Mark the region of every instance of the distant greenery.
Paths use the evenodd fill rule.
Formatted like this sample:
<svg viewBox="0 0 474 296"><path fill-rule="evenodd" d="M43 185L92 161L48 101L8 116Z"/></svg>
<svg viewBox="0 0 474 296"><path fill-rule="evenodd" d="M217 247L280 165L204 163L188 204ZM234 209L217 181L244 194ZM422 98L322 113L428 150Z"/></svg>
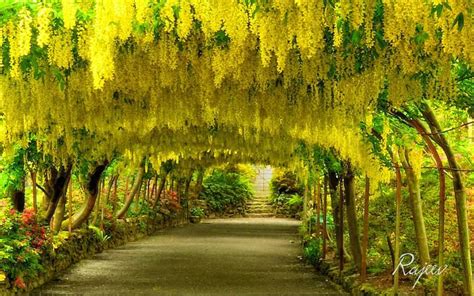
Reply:
<svg viewBox="0 0 474 296"><path fill-rule="evenodd" d="M319 263L322 253L322 242L320 238L313 238L305 242L304 249L304 256L307 261L314 265Z"/></svg>
<svg viewBox="0 0 474 296"><path fill-rule="evenodd" d="M282 172L280 173L276 173L271 182L271 202L276 209L279 214L290 216L294 216L298 215L301 211L303 206L303 186L298 182L294 173L290 172Z"/></svg>
<svg viewBox="0 0 474 296"><path fill-rule="evenodd" d="M232 172L220 169L215 169L210 175L206 177L203 183L203 189L200 194L201 198L206 200L208 207L212 212L221 213L225 213L232 209L244 208L246 201L252 198L254 193L251 181L246 177L240 173Z"/></svg>
<svg viewBox="0 0 474 296"><path fill-rule="evenodd" d="M203 218L202 217L206 216L205 215L205 213L203 209L199 207L196 207L192 208L190 212L191 214L191 216Z"/></svg>

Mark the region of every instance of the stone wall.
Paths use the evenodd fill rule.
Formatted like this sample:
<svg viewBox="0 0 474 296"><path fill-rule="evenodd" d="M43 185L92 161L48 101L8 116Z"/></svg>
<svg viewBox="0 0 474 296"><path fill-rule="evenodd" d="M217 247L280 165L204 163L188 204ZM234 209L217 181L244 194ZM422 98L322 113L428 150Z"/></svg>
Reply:
<svg viewBox="0 0 474 296"><path fill-rule="evenodd" d="M39 275L34 281L27 283L27 291L18 291L9 287L5 281L0 282L0 295L14 295L19 292L25 293L46 283L62 272L76 263L83 259L92 257L94 254L102 252L104 250L120 246L128 242L137 240L146 236L152 234L161 229L172 227L188 223L182 214L176 214L166 215L158 214L154 217L142 217L117 221L104 231L110 237L106 240L102 240L93 229L87 228L77 230L73 232L69 238L56 249L52 254L48 254L43 257L44 272Z"/></svg>

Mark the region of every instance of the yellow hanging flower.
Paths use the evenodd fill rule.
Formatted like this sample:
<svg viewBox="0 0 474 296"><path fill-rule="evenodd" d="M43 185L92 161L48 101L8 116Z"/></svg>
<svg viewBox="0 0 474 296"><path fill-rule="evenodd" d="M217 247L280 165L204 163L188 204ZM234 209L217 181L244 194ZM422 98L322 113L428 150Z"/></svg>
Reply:
<svg viewBox="0 0 474 296"><path fill-rule="evenodd" d="M42 6L39 10L36 17L36 23L38 31L37 42L38 46L43 47L43 46L48 45L50 38L51 32L50 21L51 23L52 10L50 7L46 6Z"/></svg>
<svg viewBox="0 0 474 296"><path fill-rule="evenodd" d="M76 0L61 0L62 6L63 17L64 23L64 27L67 29L71 29L75 26L77 9Z"/></svg>

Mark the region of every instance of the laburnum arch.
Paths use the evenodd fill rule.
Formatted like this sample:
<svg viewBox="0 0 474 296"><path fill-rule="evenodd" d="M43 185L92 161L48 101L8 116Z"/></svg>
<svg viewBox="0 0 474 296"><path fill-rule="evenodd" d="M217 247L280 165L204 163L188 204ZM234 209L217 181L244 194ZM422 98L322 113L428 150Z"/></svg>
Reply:
<svg viewBox="0 0 474 296"><path fill-rule="evenodd" d="M120 154L140 162L145 156L158 167L163 160L198 161L259 161L279 164L291 161L293 153L300 143L335 149L340 157L347 160L375 181L385 178L389 172L371 154L367 143L363 141L359 126L362 121L370 127L372 113L382 99L387 106L399 107L410 101L437 99L446 100L458 94L452 68L458 61L472 66L473 50L472 2L468 0L354 0L106 0L86 1L64 0L24 1L9 0L0 2L0 141L6 147L27 141L33 134L41 152L65 162L83 153L98 161ZM470 276L469 242L465 233L463 252L467 280ZM382 143L386 136L383 132L380 136ZM473 290L470 280L467 289Z"/></svg>
<svg viewBox="0 0 474 296"><path fill-rule="evenodd" d="M1 7L0 43L3 49L0 109L4 118L5 142L12 142L33 131L44 144L47 152L59 151L55 141L60 137L67 154L74 154L72 146L91 141L78 141L77 135L85 132L96 141L105 143L109 152L130 150L132 143L141 143L143 153L166 153L180 148L167 146L168 150L155 148L169 137L181 138L192 131L191 126L201 127L204 139L209 133L209 128L217 125L252 143L262 137L286 140L271 142L271 150L289 151L300 140L338 149L342 157L351 159L371 175L378 175L379 166L375 165L356 131L359 123L369 116L381 95L386 95L391 104L398 106L409 100L425 97L447 98L457 91L450 70L454 58L472 62L472 51L465 50L472 46L472 16L469 1L252 1L174 1L122 0L84 1L64 0L29 2L7 1ZM235 140L235 135L223 138L224 146ZM202 144L195 152L202 152Z"/></svg>

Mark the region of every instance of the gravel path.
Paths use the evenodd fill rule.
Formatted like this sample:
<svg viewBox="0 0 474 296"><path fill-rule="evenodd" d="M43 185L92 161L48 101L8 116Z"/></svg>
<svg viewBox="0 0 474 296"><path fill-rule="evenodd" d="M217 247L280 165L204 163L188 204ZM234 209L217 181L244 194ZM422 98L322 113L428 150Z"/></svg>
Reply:
<svg viewBox="0 0 474 296"><path fill-rule="evenodd" d="M270 218L239 218L241 219L207 220L200 224L165 230L154 235L99 254L88 260L83 260L57 279L31 294L36 295L225 295L344 295L340 290L323 276L317 274L312 267L306 266L298 258L301 253L297 232L298 222L293 220Z"/></svg>

